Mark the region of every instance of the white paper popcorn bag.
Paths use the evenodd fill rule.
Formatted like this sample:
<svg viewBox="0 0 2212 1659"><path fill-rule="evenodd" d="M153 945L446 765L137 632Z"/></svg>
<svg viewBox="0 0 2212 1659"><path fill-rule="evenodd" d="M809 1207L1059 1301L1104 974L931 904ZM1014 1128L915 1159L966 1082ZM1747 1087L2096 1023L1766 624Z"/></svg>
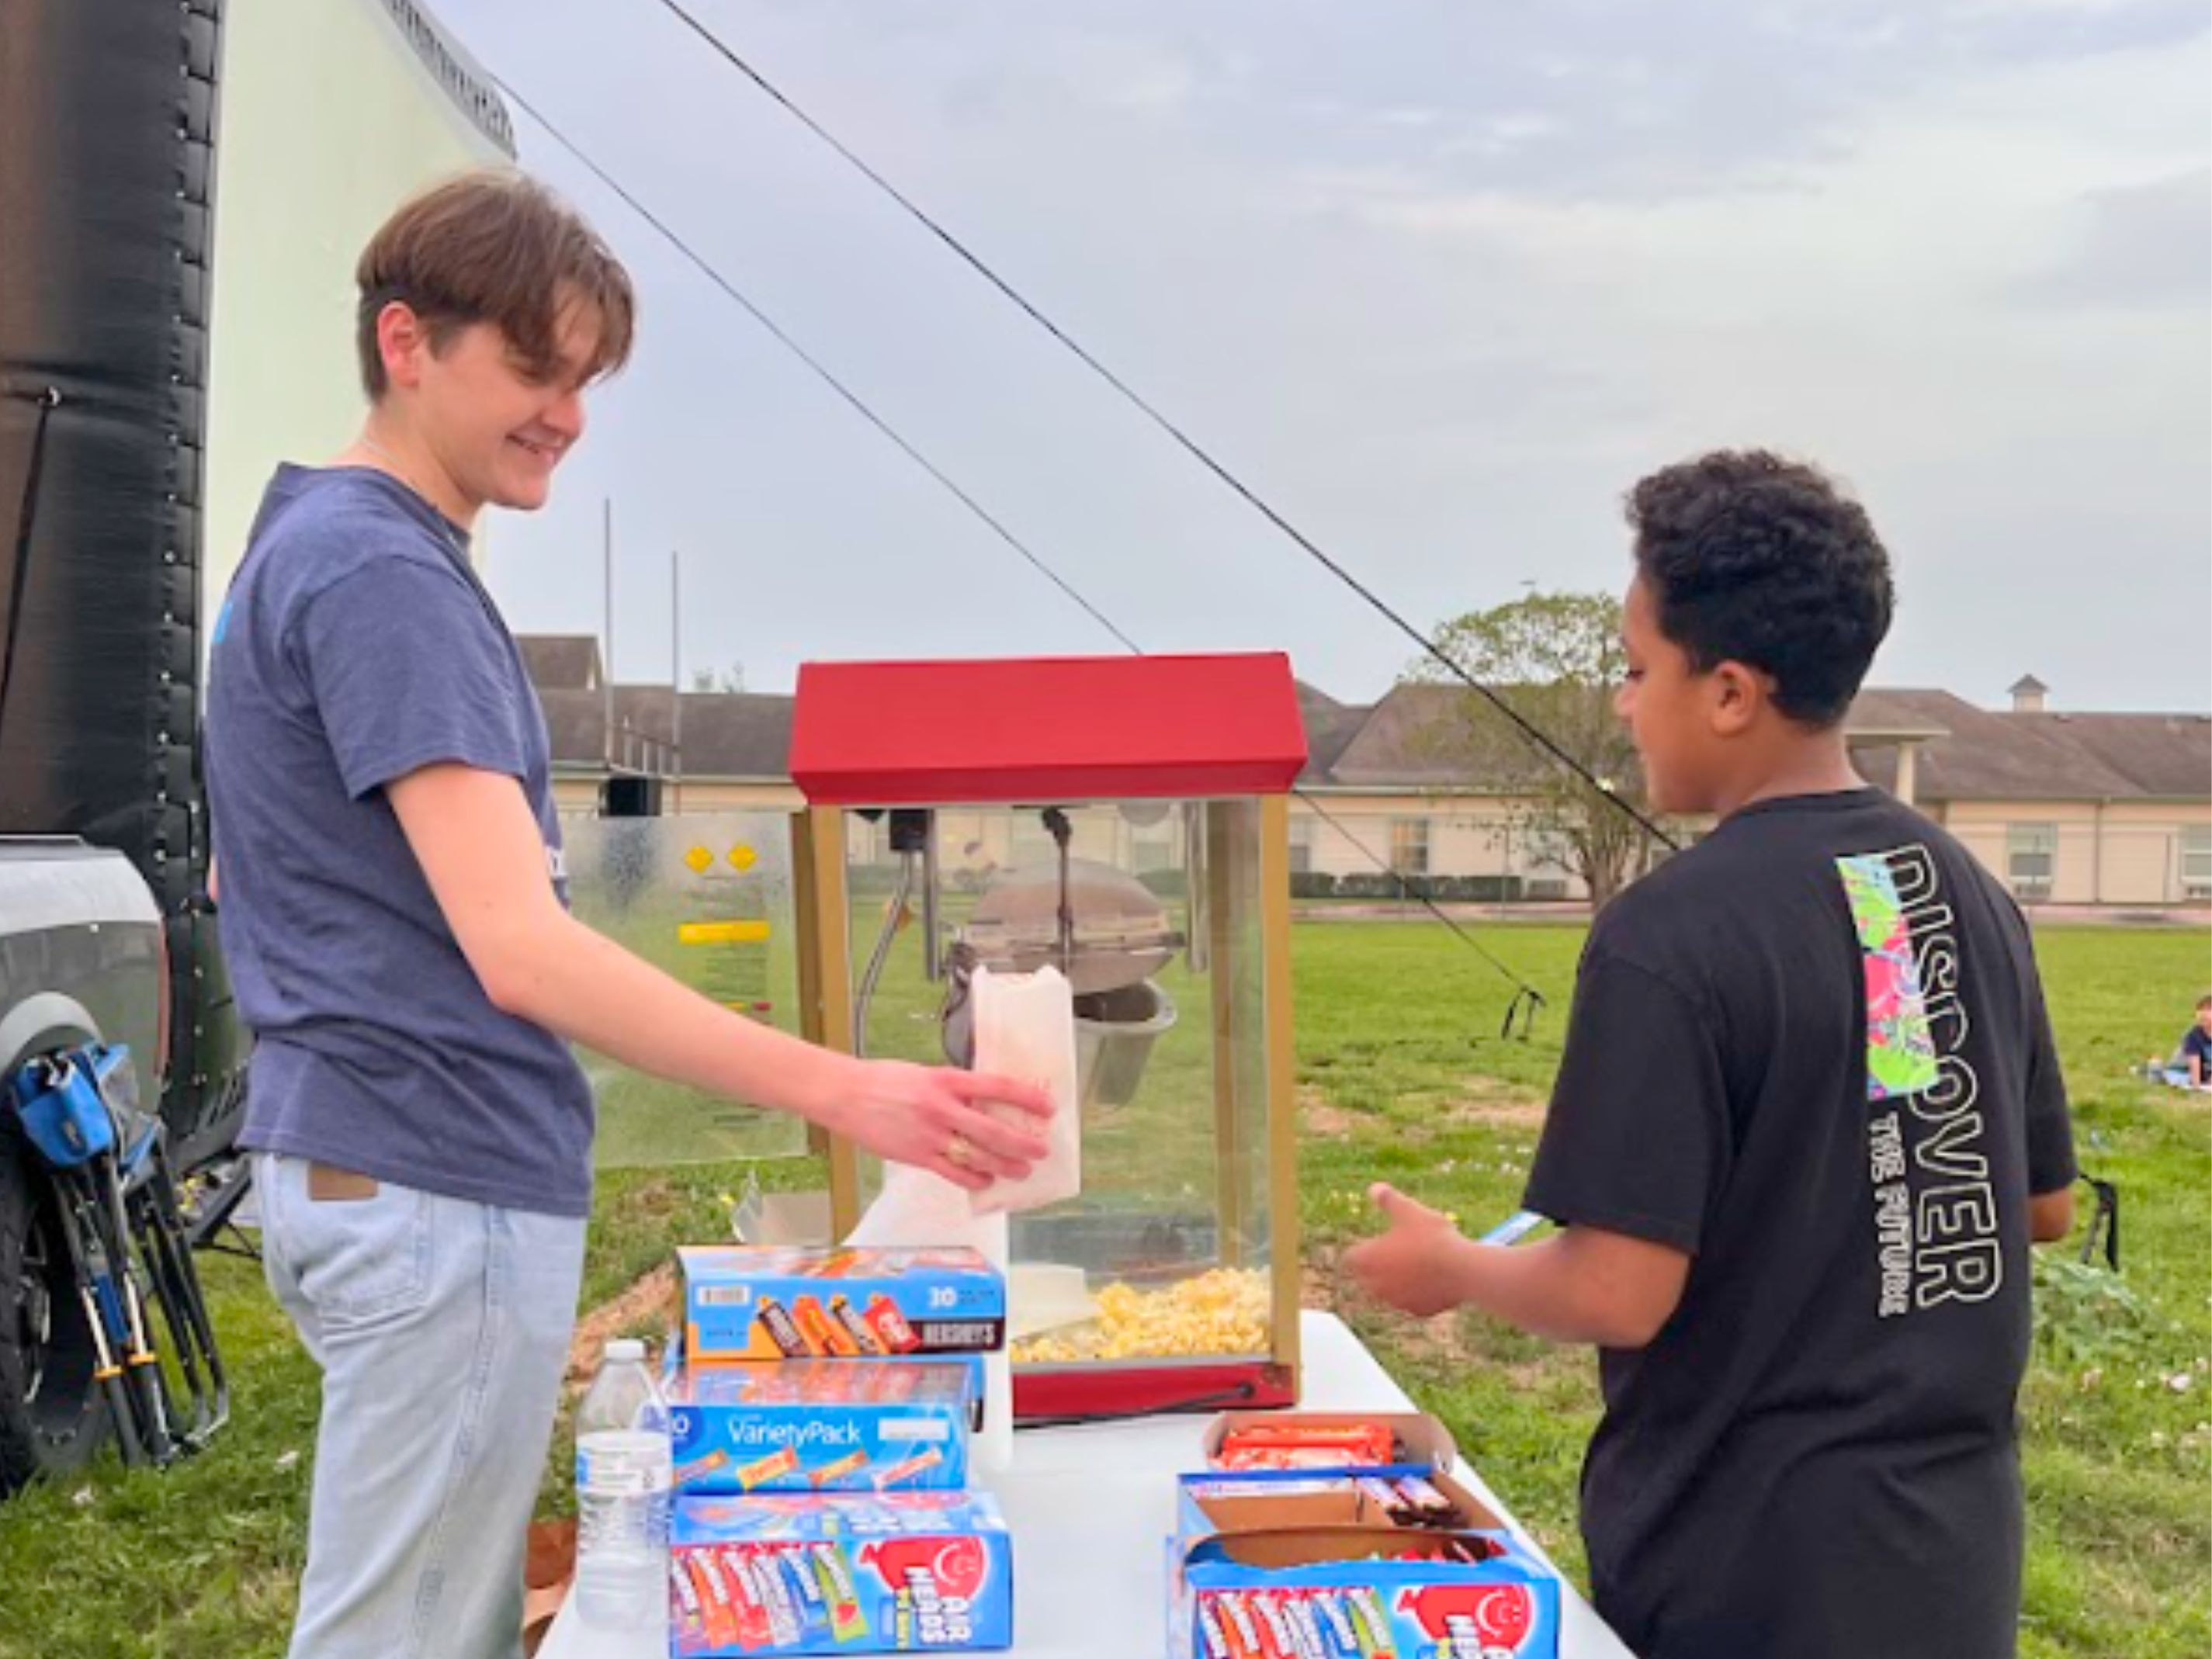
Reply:
<svg viewBox="0 0 2212 1659"><path fill-rule="evenodd" d="M975 970L971 989L974 1014L975 1071L1033 1083L1048 1091L1054 1113L1045 1129L1048 1153L1022 1181L997 1181L972 1197L977 1214L1030 1210L1078 1195L1081 1188L1081 1130L1078 1090L1077 1048L1071 986L1059 970L1048 967L1030 974L994 974L986 967ZM1033 1127L1036 1120L1014 1108L992 1108L996 1115Z"/></svg>

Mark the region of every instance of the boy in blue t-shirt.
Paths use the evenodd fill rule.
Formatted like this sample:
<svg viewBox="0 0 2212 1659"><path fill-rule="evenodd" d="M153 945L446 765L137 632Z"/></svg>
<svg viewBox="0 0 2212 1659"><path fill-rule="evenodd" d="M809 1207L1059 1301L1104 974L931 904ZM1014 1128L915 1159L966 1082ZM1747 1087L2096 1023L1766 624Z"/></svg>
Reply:
<svg viewBox="0 0 2212 1659"><path fill-rule="evenodd" d="M485 506L535 510L583 430L585 392L628 357L635 307L629 276L571 210L519 173L465 174L401 207L361 257L356 341L368 407L359 437L328 465L280 469L214 633L206 758L225 949L242 1015L257 1036L242 1145L254 1152L268 1279L324 1371L307 1552L291 1650L296 1659L520 1659L524 1537L544 1467L580 1289L595 1109L571 1043L690 1086L792 1112L875 1152L969 1188L1028 1171L1043 1141L981 1109L993 1100L1047 1112L1041 1091L999 1079L831 1054L728 1012L571 918L544 720L513 638L470 562L469 536Z"/></svg>

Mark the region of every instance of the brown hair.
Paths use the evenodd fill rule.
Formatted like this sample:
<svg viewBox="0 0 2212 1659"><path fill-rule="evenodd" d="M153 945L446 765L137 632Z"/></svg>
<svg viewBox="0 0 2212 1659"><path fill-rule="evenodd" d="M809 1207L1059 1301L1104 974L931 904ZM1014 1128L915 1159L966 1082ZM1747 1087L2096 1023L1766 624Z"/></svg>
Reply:
<svg viewBox="0 0 2212 1659"><path fill-rule="evenodd" d="M558 330L568 306L581 302L597 312L599 335L583 378L588 382L619 369L628 360L633 343L635 304L631 278L611 250L572 209L538 182L510 169L483 169L465 173L425 191L400 207L373 237L357 263L357 349L363 386L372 403L382 398L388 383L377 339L377 319L388 304L404 302L425 323L433 351L441 351L457 332L477 323L492 323L531 372L550 375L559 370Z"/></svg>

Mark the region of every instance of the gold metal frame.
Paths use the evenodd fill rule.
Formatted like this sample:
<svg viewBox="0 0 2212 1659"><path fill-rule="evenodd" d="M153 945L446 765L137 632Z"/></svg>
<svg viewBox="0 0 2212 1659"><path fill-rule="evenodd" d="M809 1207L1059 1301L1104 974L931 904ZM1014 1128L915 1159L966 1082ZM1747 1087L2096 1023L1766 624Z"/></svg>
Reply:
<svg viewBox="0 0 2212 1659"><path fill-rule="evenodd" d="M835 808L810 808L801 813L794 843L794 878L799 898L799 926L813 948L802 952L800 981L805 1033L809 1039L840 1053L854 1054L849 905L846 879L843 811ZM816 1144L827 1152L833 1239L842 1239L860 1219L858 1148L842 1137L822 1136Z"/></svg>
<svg viewBox="0 0 2212 1659"><path fill-rule="evenodd" d="M1291 894L1287 796L1271 795L1261 799L1260 872L1261 944L1266 1035L1269 1176L1276 1362L1288 1369L1295 1385L1300 1378L1301 1225L1297 1170L1296 1077L1291 947Z"/></svg>
<svg viewBox="0 0 2212 1659"><path fill-rule="evenodd" d="M1301 1237L1298 1190L1287 796L1259 797L1258 879L1265 1035L1268 1218L1272 1234L1273 1361L1297 1379L1300 1364ZM805 1035L846 1054L854 1053L850 921L843 811L827 807L804 811L794 839L794 873L802 936L811 944L800 955L800 991ZM1219 815L1209 813L1218 828L1206 837L1214 1030L1216 1038L1216 1115L1224 1263L1240 1263L1244 1243L1244 1204L1235 1177L1244 1156L1261 1149L1243 1146L1237 1118L1231 1045L1225 1041L1233 989L1227 928L1229 883L1242 871ZM841 1137L821 1137L814 1143L827 1152L834 1237L843 1237L860 1218L859 1149Z"/></svg>

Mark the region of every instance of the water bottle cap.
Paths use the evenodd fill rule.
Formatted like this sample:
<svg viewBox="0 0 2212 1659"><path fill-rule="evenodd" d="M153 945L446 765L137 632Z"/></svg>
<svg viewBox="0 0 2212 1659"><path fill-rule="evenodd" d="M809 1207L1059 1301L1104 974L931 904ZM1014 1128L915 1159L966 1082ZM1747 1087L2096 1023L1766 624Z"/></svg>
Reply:
<svg viewBox="0 0 2212 1659"><path fill-rule="evenodd" d="M643 1362L646 1353L645 1345L642 1340L636 1339L613 1339L606 1342L604 1351L604 1360L609 1363Z"/></svg>

